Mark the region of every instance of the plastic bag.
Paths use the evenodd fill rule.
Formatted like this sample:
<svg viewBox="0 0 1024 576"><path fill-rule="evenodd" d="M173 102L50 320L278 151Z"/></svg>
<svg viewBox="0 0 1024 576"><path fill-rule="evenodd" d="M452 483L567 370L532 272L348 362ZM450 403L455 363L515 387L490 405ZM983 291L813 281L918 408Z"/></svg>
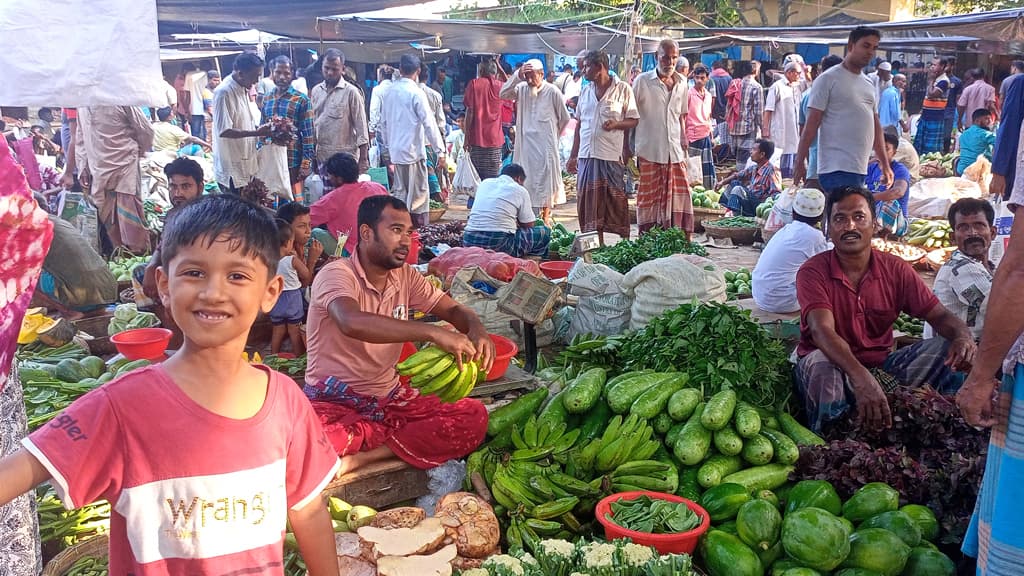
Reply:
<svg viewBox="0 0 1024 576"><path fill-rule="evenodd" d="M1004 254L1009 242L1011 230L1013 224L1014 214L1008 207L1008 202L1001 199L996 202L995 207L996 218L994 223L996 228L996 236L990 247L989 259L997 266Z"/></svg>
<svg viewBox="0 0 1024 576"><path fill-rule="evenodd" d="M274 144L263 145L257 152L258 160L258 168L256 177L265 184L270 193L290 201L293 199L287 159L287 147Z"/></svg>
<svg viewBox="0 0 1024 576"><path fill-rule="evenodd" d="M450 460L439 466L427 471L429 493L416 499L416 506L423 509L429 515L434 515L436 505L440 498L452 492L460 490L466 477L466 462L458 460Z"/></svg>
<svg viewBox="0 0 1024 576"><path fill-rule="evenodd" d="M778 195L774 203L771 211L765 221L764 229L769 232L776 232L786 225L792 222L793 218L792 213L792 208L797 191L796 187L790 187Z"/></svg>
<svg viewBox="0 0 1024 576"><path fill-rule="evenodd" d="M377 144L373 144L373 145L369 147L368 154L368 158L369 166L374 167L380 167L380 149Z"/></svg>
<svg viewBox="0 0 1024 576"><path fill-rule="evenodd" d="M570 294L580 297L566 337L568 341L580 334L613 335L622 333L629 327L633 298L622 290L622 284L625 276L605 265L579 262L571 270L567 279Z"/></svg>
<svg viewBox="0 0 1024 576"><path fill-rule="evenodd" d="M633 299L631 310L630 329L637 330L646 326L651 319L670 309L677 307L680 303L695 300L702 302L723 302L727 300L726 283L722 269L713 261L699 256L679 254L642 263L625 275L621 286L624 293Z"/></svg>
<svg viewBox="0 0 1024 576"><path fill-rule="evenodd" d="M984 155L979 155L976 161L969 166L963 171L962 178L978 184L983 196L989 196L989 186L991 179L991 163Z"/></svg>
<svg viewBox="0 0 1024 576"><path fill-rule="evenodd" d="M324 184L319 174L311 173L305 180L303 184L303 196L306 203L310 204L314 203L322 197L324 193Z"/></svg>
<svg viewBox="0 0 1024 576"><path fill-rule="evenodd" d="M464 193L471 197L475 197L475 193L480 181L479 175L468 156L464 156L458 163L452 182L452 194Z"/></svg>

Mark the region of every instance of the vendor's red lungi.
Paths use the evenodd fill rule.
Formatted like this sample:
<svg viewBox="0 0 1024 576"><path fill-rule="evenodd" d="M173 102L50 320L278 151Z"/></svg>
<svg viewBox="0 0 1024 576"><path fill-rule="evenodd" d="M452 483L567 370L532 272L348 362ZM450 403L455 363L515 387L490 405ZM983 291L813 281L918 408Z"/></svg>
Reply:
<svg viewBox="0 0 1024 576"><path fill-rule="evenodd" d="M305 391L330 441L341 456L367 451L385 445L403 460L413 466L422 469L437 467L447 461L464 457L479 447L485 437L488 419L487 410L481 402L467 398L454 403L443 403L434 395L420 395L419 391L402 384L396 387L388 397L380 398L353 392L349 386L331 377L324 382L305 387Z"/></svg>

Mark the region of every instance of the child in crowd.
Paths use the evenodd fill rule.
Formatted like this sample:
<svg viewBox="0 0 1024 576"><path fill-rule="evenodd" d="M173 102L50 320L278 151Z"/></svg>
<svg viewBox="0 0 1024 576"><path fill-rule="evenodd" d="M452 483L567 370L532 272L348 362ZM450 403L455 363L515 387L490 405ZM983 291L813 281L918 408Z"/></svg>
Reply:
<svg viewBox="0 0 1024 576"><path fill-rule="evenodd" d="M972 124L959 137L960 156L956 166L956 175L962 175L964 171L976 161L979 156L984 156L991 162L996 137L992 130L993 117L990 111L981 107L972 113Z"/></svg>
<svg viewBox="0 0 1024 576"><path fill-rule="evenodd" d="M204 197L184 206L164 233L157 281L160 298L177 321L185 337L183 347L164 363L135 370L86 394L22 442L22 449L0 461L0 506L49 480L69 510L102 499L111 502L109 568L110 574L283 574L283 531L289 521L311 575L339 574L331 519L319 494L339 468L339 461L308 401L290 379L263 366L250 365L242 358L248 333L259 312L269 312L281 293L283 281L276 273L280 250L275 222L264 210L229 194Z"/></svg>
<svg viewBox="0 0 1024 576"><path fill-rule="evenodd" d="M286 220L276 219L280 250L280 259L275 273L283 278L283 290L269 315L273 326L271 342L271 354L279 354L286 332L291 344L293 353L297 356L304 353L304 345L300 335L300 327L305 317L303 303L301 276L310 276L310 272L301 258L295 257L295 251L292 226Z"/></svg>
<svg viewBox="0 0 1024 576"><path fill-rule="evenodd" d="M323 245L318 241L314 239L310 241L312 230L310 216L310 208L298 202L289 202L278 209L277 218L288 222L291 226L293 233L294 254L305 264L306 271L297 268L302 287L306 287L312 284L314 270L318 261L324 250Z"/></svg>

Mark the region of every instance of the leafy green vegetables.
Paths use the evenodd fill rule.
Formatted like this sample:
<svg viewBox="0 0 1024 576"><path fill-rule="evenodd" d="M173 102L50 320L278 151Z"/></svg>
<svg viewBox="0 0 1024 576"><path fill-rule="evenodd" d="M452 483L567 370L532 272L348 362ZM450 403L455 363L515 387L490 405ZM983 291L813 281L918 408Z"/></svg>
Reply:
<svg viewBox="0 0 1024 576"><path fill-rule="evenodd" d="M613 245L598 249L592 254L594 263L604 264L624 274L639 264L652 260L677 254L693 254L706 257L707 253L703 246L687 241L684 231L674 228L664 230L655 228L637 237L635 241L623 240Z"/></svg>
<svg viewBox="0 0 1024 576"><path fill-rule="evenodd" d="M607 515L608 519L622 527L633 531L656 534L668 534L685 532L695 528L701 523L701 518L683 503L670 502L665 500L657 499L645 495L632 500L621 499L611 503L611 514Z"/></svg>

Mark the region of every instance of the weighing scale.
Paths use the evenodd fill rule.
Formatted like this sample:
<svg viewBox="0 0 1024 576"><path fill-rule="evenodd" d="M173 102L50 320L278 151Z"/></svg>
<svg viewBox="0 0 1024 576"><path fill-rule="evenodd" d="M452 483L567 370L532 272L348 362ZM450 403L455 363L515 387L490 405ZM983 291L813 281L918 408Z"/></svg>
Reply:
<svg viewBox="0 0 1024 576"><path fill-rule="evenodd" d="M526 360L523 370L532 374L536 370L538 354L536 331L536 325L548 317L555 306L565 302L564 283L555 283L545 278L519 271L510 283L509 288L497 303L499 310L523 321L523 334L525 345L524 355ZM582 257L587 262L591 261L590 252L600 246L596 231L577 235L570 251L570 260Z"/></svg>

